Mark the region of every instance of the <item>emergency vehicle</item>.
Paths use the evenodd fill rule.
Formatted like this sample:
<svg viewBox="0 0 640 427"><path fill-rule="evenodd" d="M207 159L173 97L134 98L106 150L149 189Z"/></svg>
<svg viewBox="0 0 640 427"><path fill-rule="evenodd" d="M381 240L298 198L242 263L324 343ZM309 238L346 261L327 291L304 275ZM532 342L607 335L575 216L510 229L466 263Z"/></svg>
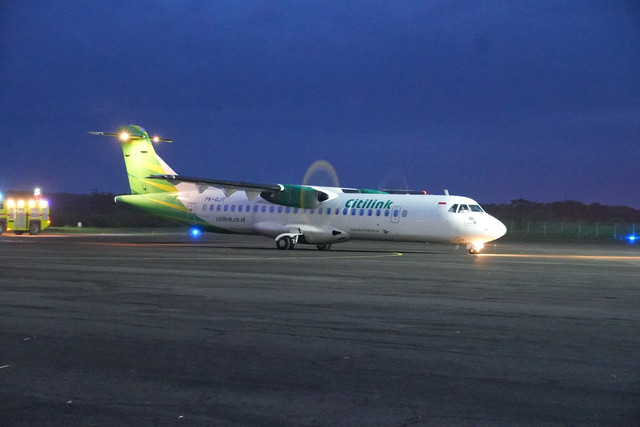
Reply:
<svg viewBox="0 0 640 427"><path fill-rule="evenodd" d="M27 231L32 235L38 234L43 230L50 225L49 209L49 205L47 201L39 198L39 192L36 192L34 199L27 200L21 199L16 200L11 198L4 201L0 193L0 235L6 230L12 231L16 234L20 235Z"/></svg>

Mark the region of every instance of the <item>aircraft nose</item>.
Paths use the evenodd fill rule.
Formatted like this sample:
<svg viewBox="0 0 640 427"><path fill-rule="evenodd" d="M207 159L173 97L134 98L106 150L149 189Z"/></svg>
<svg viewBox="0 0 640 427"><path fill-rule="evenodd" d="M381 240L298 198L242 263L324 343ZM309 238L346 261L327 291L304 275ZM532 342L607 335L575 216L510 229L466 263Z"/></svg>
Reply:
<svg viewBox="0 0 640 427"><path fill-rule="evenodd" d="M492 220L488 230L492 240L500 239L499 238L506 234L507 230L506 226L500 221L497 219L492 217Z"/></svg>

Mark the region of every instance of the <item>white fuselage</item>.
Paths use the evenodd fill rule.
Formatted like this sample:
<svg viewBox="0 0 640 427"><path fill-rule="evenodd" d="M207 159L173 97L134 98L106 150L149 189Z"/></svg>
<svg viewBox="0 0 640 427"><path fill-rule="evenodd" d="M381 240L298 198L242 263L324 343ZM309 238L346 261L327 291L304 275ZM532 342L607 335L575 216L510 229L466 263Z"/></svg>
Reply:
<svg viewBox="0 0 640 427"><path fill-rule="evenodd" d="M178 186L180 191L178 197L187 208L195 224L202 221L212 226L216 231L246 234L256 234L276 238L284 233L304 235L307 244L335 243L354 239L418 242L434 242L460 244L480 244L497 239L506 233L506 228L500 221L483 211L475 201L466 197L447 195L422 195L363 193L343 192L343 189L330 187L313 187L332 196L320 204L314 209L294 208L268 202L261 197L248 198L244 191L237 191L227 196L223 190L210 187L199 193L192 184L184 183Z"/></svg>

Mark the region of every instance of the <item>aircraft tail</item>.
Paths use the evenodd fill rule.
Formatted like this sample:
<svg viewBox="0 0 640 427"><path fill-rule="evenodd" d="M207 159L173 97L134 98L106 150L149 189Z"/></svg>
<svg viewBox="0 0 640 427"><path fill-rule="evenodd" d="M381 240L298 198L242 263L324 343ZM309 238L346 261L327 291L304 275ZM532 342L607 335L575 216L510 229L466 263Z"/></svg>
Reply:
<svg viewBox="0 0 640 427"><path fill-rule="evenodd" d="M176 173L157 155L153 146L152 142L171 142L173 140L155 137L151 139L145 129L140 126L135 125L119 126L118 133L96 132L90 132L90 134L118 137L121 142L123 153L131 191L131 194L168 193L177 192L177 188L167 181L154 179L147 179L147 177L154 175L176 175Z"/></svg>

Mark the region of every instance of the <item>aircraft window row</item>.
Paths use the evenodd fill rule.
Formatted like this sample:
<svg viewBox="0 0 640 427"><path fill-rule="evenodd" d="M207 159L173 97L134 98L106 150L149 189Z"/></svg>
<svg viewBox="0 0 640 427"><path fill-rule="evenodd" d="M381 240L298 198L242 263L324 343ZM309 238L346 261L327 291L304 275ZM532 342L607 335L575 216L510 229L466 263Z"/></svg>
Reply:
<svg viewBox="0 0 640 427"><path fill-rule="evenodd" d="M449 212L458 213L480 212L484 212L482 208L479 205L453 204L449 210Z"/></svg>
<svg viewBox="0 0 640 427"><path fill-rule="evenodd" d="M332 215L339 215L340 213L344 216L379 216L389 217L392 212L388 209L380 209L332 208L304 209L280 206L254 205L253 207L250 205L210 205L204 204L202 207L203 211L209 210L219 212L244 212L248 213L252 212L257 213L259 212L264 213L291 213L295 214L300 213L305 214ZM397 217L401 214L396 208L393 212L393 217ZM407 217L407 210L402 210L402 217Z"/></svg>

